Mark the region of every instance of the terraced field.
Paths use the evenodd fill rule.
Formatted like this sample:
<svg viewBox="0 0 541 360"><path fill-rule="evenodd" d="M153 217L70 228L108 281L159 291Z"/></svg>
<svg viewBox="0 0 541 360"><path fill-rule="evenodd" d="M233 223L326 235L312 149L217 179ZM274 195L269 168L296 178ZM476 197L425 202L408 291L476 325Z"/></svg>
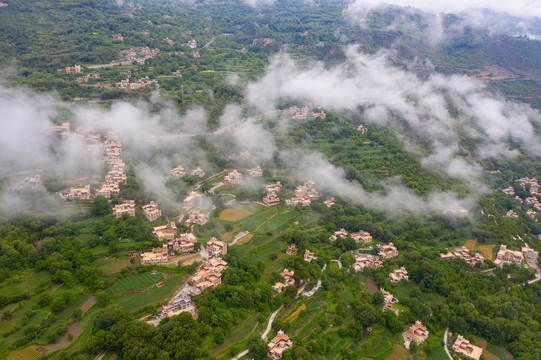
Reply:
<svg viewBox="0 0 541 360"><path fill-rule="evenodd" d="M110 295L114 295L119 293L131 291L144 289L151 285L155 284L159 281L163 280L164 275L160 273L153 275L149 272L134 274L120 280L106 291Z"/></svg>

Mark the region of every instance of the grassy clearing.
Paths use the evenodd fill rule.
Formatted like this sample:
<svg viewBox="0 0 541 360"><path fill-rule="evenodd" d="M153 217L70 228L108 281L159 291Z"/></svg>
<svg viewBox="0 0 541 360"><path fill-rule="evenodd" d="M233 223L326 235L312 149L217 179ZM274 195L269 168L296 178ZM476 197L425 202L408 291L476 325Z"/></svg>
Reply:
<svg viewBox="0 0 541 360"><path fill-rule="evenodd" d="M277 239L273 239L269 244L271 245L263 245L261 251L257 252L250 260L252 263L256 263L256 264L261 261L268 259L271 255L279 252L281 248L283 248L286 244L285 242Z"/></svg>
<svg viewBox="0 0 541 360"><path fill-rule="evenodd" d="M245 320L244 322L240 323L224 341L224 342L217 347L213 350L213 354L222 356L226 354L231 346L241 341L245 340L254 332L257 327L258 323L258 317L259 313L255 313L252 317Z"/></svg>
<svg viewBox="0 0 541 360"><path fill-rule="evenodd" d="M440 347L436 349L429 354L426 355L426 359L429 360L449 360L449 358L443 347Z"/></svg>
<svg viewBox="0 0 541 360"><path fill-rule="evenodd" d="M303 303L287 317L284 321L287 322L291 322L295 320L301 312L307 309L305 304Z"/></svg>
<svg viewBox="0 0 541 360"><path fill-rule="evenodd" d="M497 356L499 359L504 360L511 360L514 358L512 354L507 350L489 343L487 343L486 351L487 351Z"/></svg>
<svg viewBox="0 0 541 360"><path fill-rule="evenodd" d="M245 209L234 209L230 208L232 209L225 209L219 214L218 219L220 220L232 222L237 222L253 214L253 211L252 211Z"/></svg>
<svg viewBox="0 0 541 360"><path fill-rule="evenodd" d="M339 356L339 352L345 347L345 345L350 343L352 338L346 337L338 340L327 354L326 358L330 359L334 359L338 357Z"/></svg>
<svg viewBox="0 0 541 360"><path fill-rule="evenodd" d="M164 281L164 285L160 288L154 287L140 293L132 294L127 294L116 300L116 304L131 312L136 310L146 305L163 301L172 295L184 281L186 279L180 278L175 278Z"/></svg>
<svg viewBox="0 0 541 360"><path fill-rule="evenodd" d="M407 354L406 349L402 346L397 344L393 344L393 353L385 360L406 360L407 358Z"/></svg>
<svg viewBox="0 0 541 360"><path fill-rule="evenodd" d="M14 351L10 353L6 356L5 360L31 360L38 359L41 355L41 353L40 353L32 347L27 347L25 348L20 350Z"/></svg>
<svg viewBox="0 0 541 360"><path fill-rule="evenodd" d="M145 273L134 274L120 280L107 290L105 291L110 295L114 295L119 293L124 292L143 289L160 281L164 278L164 275L160 273L153 275L149 272L143 272Z"/></svg>
<svg viewBox="0 0 541 360"><path fill-rule="evenodd" d="M261 216L257 214L255 214L243 219L236 224L236 226L242 230L250 231L251 232L256 230L261 224L267 220L266 218Z"/></svg>
<svg viewBox="0 0 541 360"><path fill-rule="evenodd" d="M114 260L108 261L104 263L99 267L102 271L104 275L109 275L114 274L120 272L122 268L128 268L134 265L131 264L129 259L122 260L120 259L116 259Z"/></svg>
<svg viewBox="0 0 541 360"><path fill-rule="evenodd" d="M295 211L291 211L284 214L277 215L270 220L259 228L257 231L260 233L262 233L273 230L285 224L287 224L291 222L296 218L298 214Z"/></svg>
<svg viewBox="0 0 541 360"><path fill-rule="evenodd" d="M381 326L375 326L370 334L368 342L361 347L364 356L368 357L373 358L384 355L384 353L393 351L389 340L390 336L388 329L384 328Z"/></svg>
<svg viewBox="0 0 541 360"><path fill-rule="evenodd" d="M28 293L38 288L41 284L49 282L51 278L51 274L46 271L43 271L38 273L33 274L28 277L24 279L19 283L10 284L1 288L1 292L3 296L8 296L19 295L23 293Z"/></svg>

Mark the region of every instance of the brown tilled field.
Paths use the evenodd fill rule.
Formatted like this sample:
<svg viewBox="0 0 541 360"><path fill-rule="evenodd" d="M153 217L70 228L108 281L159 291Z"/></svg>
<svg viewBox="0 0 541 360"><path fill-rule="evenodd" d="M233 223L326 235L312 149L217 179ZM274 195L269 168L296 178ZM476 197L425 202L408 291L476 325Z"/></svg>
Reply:
<svg viewBox="0 0 541 360"><path fill-rule="evenodd" d="M245 209L225 209L219 214L218 219L221 220L233 222L236 222L249 216L253 214L253 212Z"/></svg>
<svg viewBox="0 0 541 360"><path fill-rule="evenodd" d="M378 288L373 278L374 277L368 276L366 279L365 291L366 291L371 294L374 294L377 290L378 292Z"/></svg>

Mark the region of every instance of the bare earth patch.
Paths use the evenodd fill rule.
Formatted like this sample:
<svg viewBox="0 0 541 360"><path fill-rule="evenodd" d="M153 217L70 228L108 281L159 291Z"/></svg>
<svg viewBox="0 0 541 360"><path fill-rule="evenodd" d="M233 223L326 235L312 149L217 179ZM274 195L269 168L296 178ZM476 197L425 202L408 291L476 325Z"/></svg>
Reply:
<svg viewBox="0 0 541 360"><path fill-rule="evenodd" d="M240 230L240 229L235 227L236 228L232 228L234 229L230 231L225 233L221 236L222 240L223 241L228 243L232 241L233 237L234 234Z"/></svg>
<svg viewBox="0 0 541 360"><path fill-rule="evenodd" d="M67 332L61 335L56 343L49 345L45 347L48 353L56 351L64 348L70 345L70 343L78 337L82 333L83 329L83 325L78 323L72 324L68 326ZM68 337L70 334L73 336L72 340L69 340Z"/></svg>
<svg viewBox="0 0 541 360"><path fill-rule="evenodd" d="M253 214L253 212L245 209L234 209L230 208L232 209L226 209L221 212L218 217L219 220L229 221L232 222L236 222L249 216Z"/></svg>
<svg viewBox="0 0 541 360"><path fill-rule="evenodd" d="M474 240L468 240L465 245L466 248L470 251L476 251L477 247L476 245L476 241Z"/></svg>
<svg viewBox="0 0 541 360"><path fill-rule="evenodd" d="M492 249L495 247L497 247L497 245L480 245L479 244L478 249L483 255L485 259L493 260L493 253Z"/></svg>
<svg viewBox="0 0 541 360"><path fill-rule="evenodd" d="M237 244L241 245L248 242L252 239L253 235L251 234L249 234L245 236L238 241Z"/></svg>
<svg viewBox="0 0 541 360"><path fill-rule="evenodd" d="M183 265L189 265L196 261L199 262L203 259L199 253L186 253L188 254L184 254L177 256L173 256L168 259L170 259L169 263L178 263L178 261L181 261Z"/></svg>
<svg viewBox="0 0 541 360"><path fill-rule="evenodd" d="M371 294L373 294L378 291L378 288L375 282L373 277L369 276L366 279L365 291L366 291Z"/></svg>
<svg viewBox="0 0 541 360"><path fill-rule="evenodd" d="M42 354L32 347L29 346L20 350L14 351L10 353L6 356L5 360L33 360L39 358Z"/></svg>
<svg viewBox="0 0 541 360"><path fill-rule="evenodd" d="M87 312L91 307L97 303L98 299L96 296L92 296L83 304L82 304L80 308L83 314Z"/></svg>

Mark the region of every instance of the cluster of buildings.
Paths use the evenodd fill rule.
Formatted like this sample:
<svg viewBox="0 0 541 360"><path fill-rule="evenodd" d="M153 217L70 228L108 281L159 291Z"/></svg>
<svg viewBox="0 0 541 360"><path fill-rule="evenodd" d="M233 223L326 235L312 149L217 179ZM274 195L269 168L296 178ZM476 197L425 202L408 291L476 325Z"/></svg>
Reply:
<svg viewBox="0 0 541 360"><path fill-rule="evenodd" d="M263 175L263 174L262 170L260 166L257 166L257 167L249 169L247 169L248 174L253 177L262 177Z"/></svg>
<svg viewBox="0 0 541 360"><path fill-rule="evenodd" d="M87 82L91 79L100 79L101 77L102 76L98 73L94 74L89 74L79 77L76 79L78 83L89 83Z"/></svg>
<svg viewBox="0 0 541 360"><path fill-rule="evenodd" d="M243 151L245 152L241 152L239 155L241 159L241 160L245 161L246 160L250 157L250 153L247 151Z"/></svg>
<svg viewBox="0 0 541 360"><path fill-rule="evenodd" d="M266 185L266 191L269 192L277 192L281 191L282 187L282 185L279 180L278 182L274 184L270 184Z"/></svg>
<svg viewBox="0 0 541 360"><path fill-rule="evenodd" d="M165 41L170 45L174 45L175 43L175 42L167 37L163 39L165 40L163 41Z"/></svg>
<svg viewBox="0 0 541 360"><path fill-rule="evenodd" d="M174 176L178 178L183 177L186 173L186 172L183 166L180 165L170 170L170 175Z"/></svg>
<svg viewBox="0 0 541 360"><path fill-rule="evenodd" d="M73 65L75 66L65 68L66 74L77 74L82 72L82 69L80 65Z"/></svg>
<svg viewBox="0 0 541 360"><path fill-rule="evenodd" d="M309 116L313 118L326 118L326 114L324 111L316 112L310 112L308 108L309 107L304 107L300 108L296 106L291 106L288 110L284 111L294 119L299 120L303 120L308 118Z"/></svg>
<svg viewBox="0 0 541 360"><path fill-rule="evenodd" d="M197 48L197 44L196 40L192 39L193 40L188 41L186 45L187 46L192 49L196 49Z"/></svg>
<svg viewBox="0 0 541 360"><path fill-rule="evenodd" d="M483 348L473 345L466 339L462 335L458 335L456 340L451 349L456 353L467 357L475 360L479 360L483 352Z"/></svg>
<svg viewBox="0 0 541 360"><path fill-rule="evenodd" d="M222 272L223 270L227 269L227 262L218 257L203 261L198 270L192 278L192 286L202 292L205 289L209 287L214 287L221 284Z"/></svg>
<svg viewBox="0 0 541 360"><path fill-rule="evenodd" d="M325 205L329 208L334 205L336 204L336 199L333 197L326 199L324 202Z"/></svg>
<svg viewBox="0 0 541 360"><path fill-rule="evenodd" d="M199 212L200 211L195 211L190 214L188 218L185 222L185 225L189 227L196 225L204 225L208 221L205 215Z"/></svg>
<svg viewBox="0 0 541 360"><path fill-rule="evenodd" d="M205 171L199 167L196 167L198 168L192 170L190 174L191 176L204 177L205 175Z"/></svg>
<svg viewBox="0 0 541 360"><path fill-rule="evenodd" d="M534 268L538 268L538 259L539 253L533 249L528 247L522 247L521 251L523 252L525 259L525 260L530 267L536 269Z"/></svg>
<svg viewBox="0 0 541 360"><path fill-rule="evenodd" d="M474 266L478 263L484 263L484 257L481 253L477 253L473 256L471 256L469 250L464 246L456 249L455 251L444 254L440 254L440 258L444 260L447 259L462 259L466 261L469 265Z"/></svg>
<svg viewBox="0 0 541 360"><path fill-rule="evenodd" d="M284 269L281 274L281 275L284 279L284 281L282 282L276 282L272 287L272 289L278 293L281 293L287 286L296 284L295 283L295 279L293 278L294 274L294 271L289 271L288 269Z"/></svg>
<svg viewBox="0 0 541 360"><path fill-rule="evenodd" d="M295 197L291 199L286 200L287 205L295 206L300 203L302 206L309 206L312 200L319 198L319 194L315 187L315 183L311 180L304 182L304 184L298 186L295 191Z"/></svg>
<svg viewBox="0 0 541 360"><path fill-rule="evenodd" d="M16 185L13 187L16 189L24 189L26 188L35 189L39 188L42 184L41 176L40 175L36 175L32 177L28 177L18 181Z"/></svg>
<svg viewBox="0 0 541 360"><path fill-rule="evenodd" d="M144 47L139 50L140 58L138 58L137 53L133 48L121 52L125 59L129 61L136 61L139 65L144 65L146 59L151 58L162 52L158 48L152 49L148 47ZM147 34L151 32L147 29L142 31L143 34Z"/></svg>
<svg viewBox="0 0 541 360"><path fill-rule="evenodd" d="M522 187L525 188L527 184L530 184L530 194L534 195L538 194L539 188L538 180L535 178L531 178L525 177L517 180Z"/></svg>
<svg viewBox="0 0 541 360"><path fill-rule="evenodd" d="M518 218L518 215L515 211L511 209L512 210L510 210L506 213L506 217Z"/></svg>
<svg viewBox="0 0 541 360"><path fill-rule="evenodd" d="M359 230L358 232L354 233L351 234L351 238L357 242L358 243L368 243L372 241L373 239L369 232L367 232L363 230ZM347 238L348 234L346 230L344 229L340 229L339 231L335 231L333 235L331 235L329 239L332 243L333 242L340 238L343 239Z"/></svg>
<svg viewBox="0 0 541 360"><path fill-rule="evenodd" d="M312 261L318 260L314 253L308 250L306 250L304 254L304 260L310 263Z"/></svg>
<svg viewBox="0 0 541 360"><path fill-rule="evenodd" d="M187 295L183 295L174 298L166 305L161 308L160 315L159 317L162 319L177 315L183 312L189 312L194 318L198 312L195 307L192 303L191 298Z"/></svg>
<svg viewBox="0 0 541 360"><path fill-rule="evenodd" d="M121 160L122 145L117 136L109 132L104 143L105 161L108 164L109 170L105 177L105 182L97 192L97 195L102 195L108 199L112 196L117 196L119 192L119 183L127 184L127 176L124 171L125 169L125 163Z"/></svg>
<svg viewBox="0 0 541 360"><path fill-rule="evenodd" d="M502 267L504 263L505 264L514 264L520 267L522 266L522 262L524 258L523 253L519 251L508 250L506 245L501 244L500 248L494 261L495 265Z"/></svg>
<svg viewBox="0 0 541 360"><path fill-rule="evenodd" d="M424 326L420 320L417 320L414 325L407 329L404 335L407 341L411 342L415 342L418 345L423 344L429 336L429 332L425 326Z"/></svg>
<svg viewBox="0 0 541 360"><path fill-rule="evenodd" d="M399 316L400 312L401 311L393 306L393 305L398 303L399 301L389 292L382 288L379 289L382 293L384 298L383 301L382 311L389 311L393 312L396 316Z"/></svg>
<svg viewBox="0 0 541 360"><path fill-rule="evenodd" d="M118 33L118 34L113 35L113 40L116 41L123 41L124 39L122 34Z"/></svg>
<svg viewBox="0 0 541 360"><path fill-rule="evenodd" d="M153 221L160 217L161 215L162 214L157 205L154 201L150 201L150 203L146 205L142 206L143 213L145 218L150 221Z"/></svg>
<svg viewBox="0 0 541 360"><path fill-rule="evenodd" d="M281 329L274 338L268 343L270 356L274 359L281 359L283 355L282 355L285 350L289 349L294 345L290 339L287 334L286 335Z"/></svg>
<svg viewBox="0 0 541 360"><path fill-rule="evenodd" d="M241 173L236 170L232 170L234 171L229 172L224 178L223 182L226 184L237 184L243 181L243 177Z"/></svg>
<svg viewBox="0 0 541 360"><path fill-rule="evenodd" d="M150 79L147 75L146 77L138 79L138 80L134 82L130 82L130 78L124 79L117 83L115 84L120 88L130 90L131 90L148 87L159 87L159 85L157 79Z"/></svg>
<svg viewBox="0 0 541 360"><path fill-rule="evenodd" d="M402 281L408 281L409 279L407 270L403 267L396 269L388 275L388 279L391 283L396 284Z"/></svg>
<svg viewBox="0 0 541 360"><path fill-rule="evenodd" d="M372 269L376 269L382 267L383 267L383 262L381 261L379 256L368 254L367 254L356 255L354 264L352 264L353 269L357 272L361 271L365 268Z"/></svg>

